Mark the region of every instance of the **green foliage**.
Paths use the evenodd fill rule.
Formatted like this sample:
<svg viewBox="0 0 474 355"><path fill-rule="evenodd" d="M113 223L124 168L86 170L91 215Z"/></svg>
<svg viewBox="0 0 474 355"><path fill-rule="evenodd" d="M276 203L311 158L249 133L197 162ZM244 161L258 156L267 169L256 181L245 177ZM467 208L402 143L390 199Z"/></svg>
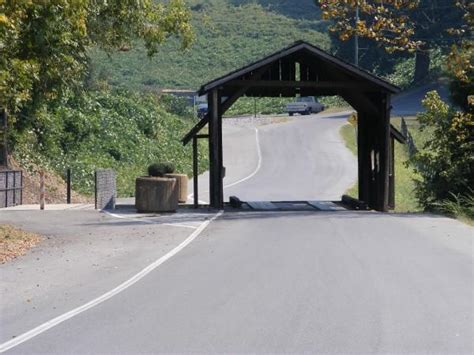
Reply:
<svg viewBox="0 0 474 355"><path fill-rule="evenodd" d="M169 113L159 106L158 100L152 95L139 94L125 91L123 92L91 92L81 97L69 97L63 104L48 111L44 110L40 112L41 118L36 128L16 134L17 143L15 157L24 168L34 169L41 167L49 168L62 174L68 166L73 170L74 188L83 193L93 193L93 173L96 168L111 168L116 171L119 196L132 196L134 192L134 178L147 172L143 168L156 161L168 161L173 163L178 171L190 175L192 174L192 146L183 147L180 140L196 122ZM207 169L207 145L200 141L200 172Z"/></svg>
<svg viewBox="0 0 474 355"><path fill-rule="evenodd" d="M148 172L149 176L160 177L164 176L165 174L169 174L174 173L175 169L175 165L169 162L163 162L161 163L154 163L148 166Z"/></svg>
<svg viewBox="0 0 474 355"><path fill-rule="evenodd" d="M189 103L187 98L173 95L164 94L160 96L160 103L163 108L167 111L176 115L189 118L192 118L196 115L193 111L193 106Z"/></svg>
<svg viewBox="0 0 474 355"><path fill-rule="evenodd" d="M44 105L50 105L72 91L81 88L83 76L89 62L87 47L96 46L104 48L108 51L115 49L127 50L139 38L149 56L157 52L157 47L172 35L180 35L182 46L188 46L193 38L190 23L190 15L182 0L170 0L166 5L150 0L134 1L53 0L49 1L0 1L0 106L8 109L10 113L14 114L21 110L22 114L18 116L17 128L33 128L36 123L24 118L24 114L38 113Z"/></svg>
<svg viewBox="0 0 474 355"><path fill-rule="evenodd" d="M415 24L410 21L409 16L410 12L418 6L419 0L385 0L381 5L379 1L358 0L354 1L317 0L317 2L321 8L323 18L329 20L333 20L330 30L337 33L341 40L345 41L355 36L367 38L376 42L383 44L386 50L392 52L397 50L401 51L414 49L419 45L419 41L412 38L415 31Z"/></svg>
<svg viewBox="0 0 474 355"><path fill-rule="evenodd" d="M451 99L455 105L457 105L465 111L469 111L473 113L473 104L468 102L470 96L472 101L472 95L474 91L474 40L465 40L458 46L453 46L447 60L448 71L451 78L450 89L451 95ZM471 6L472 11L474 11L474 6Z"/></svg>
<svg viewBox="0 0 474 355"><path fill-rule="evenodd" d="M474 190L469 187L468 191L463 194L455 194L451 193L450 199L446 199L440 202L434 205L441 210L449 215L459 218L467 220L474 221Z"/></svg>
<svg viewBox="0 0 474 355"><path fill-rule="evenodd" d="M436 209L439 202L446 200L453 200L453 196L466 196L469 187L474 186L474 115L470 113L457 112L450 109L448 105L442 101L436 92L429 92L423 102L426 112L418 114L421 130L429 130L430 136L421 147L418 153L413 156L412 161L413 165L421 176L416 182L416 194L425 209Z"/></svg>
<svg viewBox="0 0 474 355"><path fill-rule="evenodd" d="M282 113L286 112L286 104L294 100L294 98L268 98L264 97L260 98L246 97L240 97L234 104L225 114L229 116L246 115L252 115L256 112L258 114L275 114Z"/></svg>
<svg viewBox="0 0 474 355"><path fill-rule="evenodd" d="M294 42L301 39L306 40L325 49L329 49L329 38L325 32L327 24L320 20L318 9L312 0L301 0L296 7L293 1L285 0L276 2L265 0L250 1L244 0L189 0L189 5L193 11L192 25L196 35L195 43L182 55L180 44L172 40L165 43L153 58L146 59L144 47L138 46L127 52L116 53L111 56L104 51L95 48L91 49L92 64L94 79L106 77L109 84L115 87L136 89L177 88L190 88L195 89L206 82L258 59ZM303 7L308 15L301 19Z"/></svg>
<svg viewBox="0 0 474 355"><path fill-rule="evenodd" d="M403 89L411 88L414 84L413 79L415 71L415 57L410 57L408 58L404 58L398 61L394 66L393 72L390 74L385 76L387 80ZM447 57L440 49L435 49L430 52L430 61L429 74L426 80L433 80L441 76L446 74L445 64ZM382 72L378 74L384 76Z"/></svg>
<svg viewBox="0 0 474 355"><path fill-rule="evenodd" d="M267 97L256 98L250 97L241 97L236 101L226 113L227 116L252 115L256 112L258 114L278 114L287 113L286 105L291 102L295 102L295 98L291 97L275 97L277 98ZM317 99L325 105L326 109L332 107L345 107L349 106L342 98L334 96L332 97L321 97Z"/></svg>
<svg viewBox="0 0 474 355"><path fill-rule="evenodd" d="M317 0L317 4L322 8L322 18L334 20L330 29L338 34L342 40L347 40L357 35L358 36L382 44L387 51L409 51L444 46L451 40L454 33L449 33L448 30L453 27L458 28L463 18L463 1L443 0L387 0L383 1L357 0L342 1L326 0ZM358 12L358 19L356 20L356 8Z"/></svg>

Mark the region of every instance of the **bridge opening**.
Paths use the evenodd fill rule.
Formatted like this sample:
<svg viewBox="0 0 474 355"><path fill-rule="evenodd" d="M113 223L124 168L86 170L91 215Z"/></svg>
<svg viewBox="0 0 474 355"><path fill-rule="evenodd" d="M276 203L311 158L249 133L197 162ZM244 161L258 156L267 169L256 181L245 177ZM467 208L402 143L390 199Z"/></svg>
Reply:
<svg viewBox="0 0 474 355"><path fill-rule="evenodd" d="M298 41L292 45L260 60L203 85L199 91L199 95L208 95L208 112L182 140L185 145L193 141L195 165L197 168L197 139L206 138L209 142L209 203L211 207L221 209L224 205L224 179L225 173L223 161L223 115L241 96L255 97L340 96L356 110L358 115L357 126L358 201L378 211L387 211L394 203L394 181L389 173L393 167L393 143L396 133L390 123L390 99L392 94L399 92L398 88L386 81L345 62L306 42ZM208 124L208 134L199 134L200 130ZM195 169L195 187L197 187L197 169Z"/></svg>

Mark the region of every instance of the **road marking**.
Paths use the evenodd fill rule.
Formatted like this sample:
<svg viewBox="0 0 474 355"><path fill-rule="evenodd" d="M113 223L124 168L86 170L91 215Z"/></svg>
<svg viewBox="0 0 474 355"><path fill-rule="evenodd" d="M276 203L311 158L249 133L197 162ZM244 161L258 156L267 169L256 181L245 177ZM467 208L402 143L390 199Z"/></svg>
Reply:
<svg viewBox="0 0 474 355"><path fill-rule="evenodd" d="M178 223L161 223L158 221L151 221L149 220L132 217L128 217L126 216L120 215L103 210L100 212L102 212L111 216L115 218L130 220L150 224L155 224L169 226L187 228L194 229L199 228L191 225L182 224Z"/></svg>
<svg viewBox="0 0 474 355"><path fill-rule="evenodd" d="M220 211L211 218L205 221L187 238L183 242L163 256L158 259L154 262L143 269L138 273L118 286L111 290L87 303L57 317L54 318L38 326L33 329L18 336L0 345L0 354L27 341L56 326L102 303L125 290L133 285L143 278L162 264L178 253L188 245L195 239L205 230L207 226L222 215L224 211Z"/></svg>
<svg viewBox="0 0 474 355"><path fill-rule="evenodd" d="M257 147L258 161L256 169L249 175L248 176L228 185L224 185L224 188L226 188L234 186L243 182L251 178L257 174L261 167L262 163L262 157L260 143L259 136L259 132L257 128L255 126L256 139Z"/></svg>
<svg viewBox="0 0 474 355"><path fill-rule="evenodd" d="M261 167L262 163L262 156L260 144L259 133L258 128L255 127L256 140L257 150L258 160L257 165L255 169L252 173L245 177L237 181L223 186L225 188L231 187L241 183L251 178L257 174ZM188 200L192 198L194 194L192 193L187 196ZM206 203L208 202L199 200L199 203L201 203L208 204ZM207 190L202 191L207 193Z"/></svg>

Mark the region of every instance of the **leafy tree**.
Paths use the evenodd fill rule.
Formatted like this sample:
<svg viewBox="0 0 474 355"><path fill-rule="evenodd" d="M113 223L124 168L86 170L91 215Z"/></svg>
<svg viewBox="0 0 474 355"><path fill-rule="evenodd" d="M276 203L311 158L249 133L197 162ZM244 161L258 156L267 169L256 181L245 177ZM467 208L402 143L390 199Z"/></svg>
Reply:
<svg viewBox="0 0 474 355"><path fill-rule="evenodd" d="M182 0L170 0L166 5L150 0L128 0L118 1L96 0L56 0L42 1L20 0L1 0L0 5L0 106L5 107L12 113L19 113L18 127L30 126L32 122L27 117L39 111L41 107L61 99L65 93L79 89L88 64L88 49L95 45L110 50L129 50L136 38L143 40L149 56L157 52L159 45L172 35L180 36L183 47L187 47L193 40L193 34L190 22L190 13Z"/></svg>
<svg viewBox="0 0 474 355"><path fill-rule="evenodd" d="M333 19L334 22L330 29L338 33L341 40L347 40L356 35L360 37L368 38L385 45L387 50L391 52L398 50L415 50L419 43L412 38L415 31L413 23L409 19L407 11L417 8L419 0L387 0L383 1L357 0L340 1L332 0L318 0L320 6L322 10L322 17L325 19ZM358 19L356 19L356 11L358 14Z"/></svg>
<svg viewBox="0 0 474 355"><path fill-rule="evenodd" d="M355 36L374 41L390 52L401 51L416 52L415 72L413 80L416 84L427 76L430 64L430 51L436 47L449 48L451 43L461 37L461 32L454 36L447 31L452 27L457 27L462 19L462 12L461 8L466 1L450 0L355 0L348 1L318 0L323 12L323 18L335 20L330 29L337 33L342 40L347 40ZM355 11L359 11L359 19L356 20Z"/></svg>
<svg viewBox="0 0 474 355"><path fill-rule="evenodd" d="M421 0L419 6L411 11L410 16L410 21L415 25L415 32L414 37L419 41L419 45L416 51L415 69L413 82L418 83L426 78L428 74L430 65L430 52L436 48L442 48L445 53L449 50L453 42L459 42L465 33L461 32L453 33L450 29L454 27L459 28L463 14L462 7L464 1L452 0Z"/></svg>
<svg viewBox="0 0 474 355"><path fill-rule="evenodd" d="M474 41L472 38L472 31L474 24L474 3L467 3L459 2L458 5L463 11L463 23L459 26L447 30L454 35L464 35L462 42L458 45L453 45L450 53L448 57L447 65L453 79L450 86L451 96L452 101L464 110L474 114L474 86L473 82L474 74Z"/></svg>
<svg viewBox="0 0 474 355"><path fill-rule="evenodd" d="M455 111L442 101L437 93L434 91L429 93L423 101L426 112L418 114L418 119L422 129L430 132L429 138L420 149L412 158L413 165L422 178L416 182L416 194L421 204L428 209L436 208L438 201L451 200L457 196L467 196L474 183L474 114L467 112Z"/></svg>

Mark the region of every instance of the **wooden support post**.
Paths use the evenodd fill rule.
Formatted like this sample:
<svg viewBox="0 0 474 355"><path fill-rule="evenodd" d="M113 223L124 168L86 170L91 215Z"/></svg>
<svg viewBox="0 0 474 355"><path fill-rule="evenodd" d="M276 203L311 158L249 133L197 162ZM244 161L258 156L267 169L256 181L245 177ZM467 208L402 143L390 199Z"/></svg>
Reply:
<svg viewBox="0 0 474 355"><path fill-rule="evenodd" d="M359 200L369 204L370 198L371 165L369 131L370 126L369 117L363 112L358 112L357 144L358 156L358 178Z"/></svg>
<svg viewBox="0 0 474 355"><path fill-rule="evenodd" d="M377 121L377 129L376 134L377 140L376 149L377 159L376 182L376 198L375 209L383 212L387 212L389 208L389 173L390 151L390 96L384 93L381 97L381 111L379 119Z"/></svg>
<svg viewBox="0 0 474 355"><path fill-rule="evenodd" d="M40 210L44 210L45 206L45 174L43 170L41 170L39 174L40 174Z"/></svg>
<svg viewBox="0 0 474 355"><path fill-rule="evenodd" d="M219 209L224 209L224 185L223 181L225 176L225 169L223 163L223 138L222 121L221 100L219 95L218 118L217 132L218 138L218 145L219 163L218 172L219 174L217 187L218 187L217 193L219 205Z"/></svg>
<svg viewBox="0 0 474 355"><path fill-rule="evenodd" d="M223 208L223 174L222 139L222 124L220 115L221 107L220 96L218 90L214 89L208 94L209 120L209 161L210 167L209 171L210 177L210 206L217 209Z"/></svg>
<svg viewBox="0 0 474 355"><path fill-rule="evenodd" d="M395 141L393 137L391 137L390 142L390 151L389 172L389 209L394 209L395 207L395 147Z"/></svg>
<svg viewBox="0 0 474 355"><path fill-rule="evenodd" d="M194 208L198 208L199 203L198 192L198 146L197 137L193 135L193 190Z"/></svg>
<svg viewBox="0 0 474 355"><path fill-rule="evenodd" d="M214 198L215 172L215 166L216 154L214 146L216 142L215 137L215 127L216 115L214 114L215 104L215 99L213 94L217 91L212 91L207 94L209 122L208 123L209 141L208 139L209 162L209 203L211 207L215 206Z"/></svg>

